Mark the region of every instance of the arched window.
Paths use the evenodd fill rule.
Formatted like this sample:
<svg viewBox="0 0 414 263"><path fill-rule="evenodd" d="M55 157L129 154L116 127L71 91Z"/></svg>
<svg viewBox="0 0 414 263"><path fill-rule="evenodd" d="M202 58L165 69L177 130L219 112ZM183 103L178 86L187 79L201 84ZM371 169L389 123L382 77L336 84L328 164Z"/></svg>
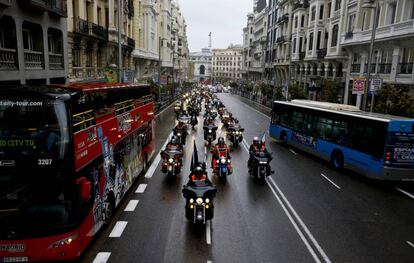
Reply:
<svg viewBox="0 0 414 263"><path fill-rule="evenodd" d="M205 75L205 66L203 65L201 65L199 69L200 73L200 75Z"/></svg>

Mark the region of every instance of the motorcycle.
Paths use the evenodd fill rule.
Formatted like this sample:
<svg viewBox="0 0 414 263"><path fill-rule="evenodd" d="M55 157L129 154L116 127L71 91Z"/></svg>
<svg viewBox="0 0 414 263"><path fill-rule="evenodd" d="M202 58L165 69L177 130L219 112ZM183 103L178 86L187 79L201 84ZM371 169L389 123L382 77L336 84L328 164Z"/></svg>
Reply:
<svg viewBox="0 0 414 263"><path fill-rule="evenodd" d="M174 176L180 173L181 172L182 162L183 153L177 149L170 149L172 148L164 150L160 153L162 160L162 164L161 169L163 173L168 175L169 176Z"/></svg>
<svg viewBox="0 0 414 263"><path fill-rule="evenodd" d="M173 130L173 134L179 137L180 139L180 143L181 145L185 145L187 133L186 128L180 129L174 128Z"/></svg>
<svg viewBox="0 0 414 263"><path fill-rule="evenodd" d="M229 130L228 134L227 134L229 139L233 146L233 147L237 147L239 143L241 143L243 140L243 136L244 128L242 128L239 126L230 126L228 130Z"/></svg>
<svg viewBox="0 0 414 263"><path fill-rule="evenodd" d="M191 115L190 119L190 123L192 127L193 130L194 128L198 123L198 121L196 115Z"/></svg>
<svg viewBox="0 0 414 263"><path fill-rule="evenodd" d="M206 182L203 182L202 185L192 186L188 185L184 185L182 192L185 199L186 197L185 214L186 218L191 221L195 224L205 224L207 220L211 220L214 216L214 208L213 199L215 196L217 191L215 187L210 184Z"/></svg>
<svg viewBox="0 0 414 263"><path fill-rule="evenodd" d="M232 172L231 164L231 160L223 156L220 156L219 158L215 160L215 169L213 170L215 175L218 176L219 181L220 181L224 184L225 184L227 180L227 176L231 174Z"/></svg>
<svg viewBox="0 0 414 263"><path fill-rule="evenodd" d="M209 146L210 146L212 142L216 140L216 132L218 128L214 125L210 124L208 125L203 127L204 131L204 139L207 141Z"/></svg>
<svg viewBox="0 0 414 263"><path fill-rule="evenodd" d="M271 155L267 155L263 152L259 152L261 153L253 154L249 169L250 173L253 177L256 180L261 184L265 184L265 178L270 175L274 173L274 171L271 171L270 163L271 159Z"/></svg>

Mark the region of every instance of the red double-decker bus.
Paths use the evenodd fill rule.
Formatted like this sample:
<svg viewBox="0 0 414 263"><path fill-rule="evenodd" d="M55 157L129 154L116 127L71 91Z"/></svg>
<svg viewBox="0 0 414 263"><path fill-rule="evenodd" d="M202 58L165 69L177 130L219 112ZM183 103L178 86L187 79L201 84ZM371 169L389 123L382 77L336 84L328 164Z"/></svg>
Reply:
<svg viewBox="0 0 414 263"><path fill-rule="evenodd" d="M0 90L0 261L7 262L30 261L51 261L72 260L78 258L82 252L102 226L110 221L114 210L139 174L143 171L154 150L153 130L154 110L149 85L117 83L74 83L62 86L24 87L6 88Z"/></svg>

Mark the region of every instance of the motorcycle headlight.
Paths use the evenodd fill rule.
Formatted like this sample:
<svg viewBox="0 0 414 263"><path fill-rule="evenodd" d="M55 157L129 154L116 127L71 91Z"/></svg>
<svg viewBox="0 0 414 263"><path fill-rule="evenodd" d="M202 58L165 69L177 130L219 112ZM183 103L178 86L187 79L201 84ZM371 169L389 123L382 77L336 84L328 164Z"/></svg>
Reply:
<svg viewBox="0 0 414 263"><path fill-rule="evenodd" d="M181 136L181 133L177 133L177 136Z"/></svg>
<svg viewBox="0 0 414 263"><path fill-rule="evenodd" d="M228 159L228 163L231 163L231 161L232 160Z"/></svg>
<svg viewBox="0 0 414 263"><path fill-rule="evenodd" d="M169 163L173 163L173 159L171 158L169 159L168 160Z"/></svg>
<svg viewBox="0 0 414 263"><path fill-rule="evenodd" d="M190 203L194 203L194 199L192 197L189 201Z"/></svg>
<svg viewBox="0 0 414 263"><path fill-rule="evenodd" d="M196 201L197 204L200 205L203 203L203 199L201 198L197 198Z"/></svg>
<svg viewBox="0 0 414 263"><path fill-rule="evenodd" d="M226 163L226 159L222 158L221 161L222 164L225 164Z"/></svg>
<svg viewBox="0 0 414 263"><path fill-rule="evenodd" d="M210 202L209 198L206 198L205 200L205 204L206 202L207 204Z"/></svg>
<svg viewBox="0 0 414 263"><path fill-rule="evenodd" d="M267 164L267 162L265 161L260 161L259 164Z"/></svg>
<svg viewBox="0 0 414 263"><path fill-rule="evenodd" d="M219 160L216 160L216 163L219 163Z"/></svg>
<svg viewBox="0 0 414 263"><path fill-rule="evenodd" d="M212 133L212 130L209 130L209 133Z"/></svg>

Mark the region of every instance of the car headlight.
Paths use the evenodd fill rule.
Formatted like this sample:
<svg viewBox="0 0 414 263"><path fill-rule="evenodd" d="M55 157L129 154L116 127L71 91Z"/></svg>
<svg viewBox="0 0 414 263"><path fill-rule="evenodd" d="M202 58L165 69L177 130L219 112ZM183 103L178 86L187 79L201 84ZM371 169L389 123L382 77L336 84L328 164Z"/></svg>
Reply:
<svg viewBox="0 0 414 263"><path fill-rule="evenodd" d="M169 163L173 163L173 159L171 158L169 158L168 161Z"/></svg>
<svg viewBox="0 0 414 263"><path fill-rule="evenodd" d="M201 198L197 198L196 201L197 204L200 205L203 203L203 199Z"/></svg>
<svg viewBox="0 0 414 263"><path fill-rule="evenodd" d="M224 158L222 158L221 161L222 164L225 164L226 163L226 159Z"/></svg>
<svg viewBox="0 0 414 263"><path fill-rule="evenodd" d="M205 201L205 203L209 203L210 202L209 198L206 198Z"/></svg>
<svg viewBox="0 0 414 263"><path fill-rule="evenodd" d="M211 131L213 130L209 130L209 133L213 132Z"/></svg>

